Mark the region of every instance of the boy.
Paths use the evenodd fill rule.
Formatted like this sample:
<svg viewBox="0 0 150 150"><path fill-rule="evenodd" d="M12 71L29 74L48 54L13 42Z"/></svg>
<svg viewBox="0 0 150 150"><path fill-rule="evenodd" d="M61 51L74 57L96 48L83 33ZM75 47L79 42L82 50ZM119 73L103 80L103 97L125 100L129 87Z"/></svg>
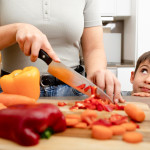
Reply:
<svg viewBox="0 0 150 150"><path fill-rule="evenodd" d="M133 96L150 97L150 51L147 51L149 52L145 52L143 55L142 54L139 58L136 65L135 71L131 72L130 82L133 84L133 90L131 94Z"/></svg>

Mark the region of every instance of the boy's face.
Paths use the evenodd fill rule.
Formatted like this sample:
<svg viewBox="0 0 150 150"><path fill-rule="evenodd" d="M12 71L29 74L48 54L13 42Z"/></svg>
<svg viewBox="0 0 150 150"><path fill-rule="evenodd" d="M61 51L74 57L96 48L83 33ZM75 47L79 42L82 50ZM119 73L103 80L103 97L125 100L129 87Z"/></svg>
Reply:
<svg viewBox="0 0 150 150"><path fill-rule="evenodd" d="M145 61L139 65L139 69L138 67L137 71L135 75L134 72L131 72L131 76L130 81L133 85L133 93L137 93L141 92L150 93L150 64L148 60Z"/></svg>

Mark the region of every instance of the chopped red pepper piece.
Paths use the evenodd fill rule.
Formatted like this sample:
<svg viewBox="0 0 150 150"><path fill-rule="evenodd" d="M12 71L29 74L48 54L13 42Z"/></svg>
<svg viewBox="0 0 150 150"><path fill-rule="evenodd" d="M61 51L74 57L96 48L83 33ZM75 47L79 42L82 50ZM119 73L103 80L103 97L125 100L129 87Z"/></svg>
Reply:
<svg viewBox="0 0 150 150"><path fill-rule="evenodd" d="M112 107L109 105L104 105L104 110L109 112L113 111Z"/></svg>
<svg viewBox="0 0 150 150"><path fill-rule="evenodd" d="M119 114L112 114L110 118L109 117L110 122L114 125L120 125L120 124L128 122L128 117L127 116L123 116Z"/></svg>
<svg viewBox="0 0 150 150"><path fill-rule="evenodd" d="M84 89L86 85L84 84L82 84L76 87L79 89Z"/></svg>
<svg viewBox="0 0 150 150"><path fill-rule="evenodd" d="M96 121L91 125L100 125L109 126L107 127L112 126L112 123L108 120L110 119L100 119Z"/></svg>
<svg viewBox="0 0 150 150"><path fill-rule="evenodd" d="M97 94L96 90L98 89L95 87L91 87L91 94L95 95L96 97Z"/></svg>
<svg viewBox="0 0 150 150"><path fill-rule="evenodd" d="M92 86L88 86L83 90L86 92L90 89L91 89Z"/></svg>
<svg viewBox="0 0 150 150"><path fill-rule="evenodd" d="M33 145L38 144L40 137L40 136L47 128L51 128L52 129L54 133L64 131L66 128L66 123L64 115L61 112L58 108L58 107L52 104L46 104L42 103L44 104L40 104L28 105L27 104L17 105L11 106L5 109L1 110L0 111L0 137L8 139L25 146L29 146ZM49 132L51 131L46 131L46 137L49 137L51 133Z"/></svg>
<svg viewBox="0 0 150 150"><path fill-rule="evenodd" d="M128 122L128 117L127 116L123 116L119 114L113 114L108 118L100 119L94 122L92 125L100 125L109 126L118 125Z"/></svg>
<svg viewBox="0 0 150 150"><path fill-rule="evenodd" d="M104 111L102 110L110 112L114 110L124 110L124 106L119 106L118 104L114 104L107 102L109 101L104 101L100 99L95 98L93 94L92 96L84 100L75 102L74 108L83 109L91 109L93 110ZM70 108L73 109L73 107Z"/></svg>
<svg viewBox="0 0 150 150"><path fill-rule="evenodd" d="M91 89L91 96L87 98L83 101L81 101L75 102L75 105L74 106L70 108L70 110L77 109L91 109L93 110L104 111L102 110L110 112L114 110L124 110L124 106L121 106L117 104L110 103L110 102L106 100L102 100L100 97L100 95L97 95L97 87L93 86L94 87L90 86L84 87L87 85L83 84L77 87L81 88L79 89L84 89L85 93L86 92L90 89Z"/></svg>
<svg viewBox="0 0 150 150"><path fill-rule="evenodd" d="M63 106L68 105L64 102L58 102L58 106Z"/></svg>

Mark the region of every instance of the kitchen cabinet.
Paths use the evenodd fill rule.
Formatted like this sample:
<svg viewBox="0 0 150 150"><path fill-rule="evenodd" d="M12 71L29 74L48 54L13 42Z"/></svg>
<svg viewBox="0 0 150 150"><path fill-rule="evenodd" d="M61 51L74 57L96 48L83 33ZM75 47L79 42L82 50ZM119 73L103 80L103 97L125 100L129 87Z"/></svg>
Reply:
<svg viewBox="0 0 150 150"><path fill-rule="evenodd" d="M101 16L115 16L113 17L120 16L130 16L131 12L131 0L100 0L101 10Z"/></svg>
<svg viewBox="0 0 150 150"><path fill-rule="evenodd" d="M117 1L116 4L116 16L130 16L131 14L131 0L115 0Z"/></svg>
<svg viewBox="0 0 150 150"><path fill-rule="evenodd" d="M121 34L119 33L104 33L103 36L104 47L107 59L107 62L110 63L114 63L114 64L116 63L120 63L121 61Z"/></svg>
<svg viewBox="0 0 150 150"><path fill-rule="evenodd" d="M100 5L101 7L100 11L101 9L101 16L115 16L116 8L116 0L100 0Z"/></svg>

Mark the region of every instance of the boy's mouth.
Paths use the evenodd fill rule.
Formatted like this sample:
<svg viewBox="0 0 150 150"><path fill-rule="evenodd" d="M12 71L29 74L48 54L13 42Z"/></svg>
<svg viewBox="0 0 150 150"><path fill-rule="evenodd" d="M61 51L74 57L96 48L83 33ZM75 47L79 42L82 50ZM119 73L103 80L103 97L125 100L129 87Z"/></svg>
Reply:
<svg viewBox="0 0 150 150"><path fill-rule="evenodd" d="M145 87L140 87L142 93L143 92L150 93L150 89Z"/></svg>

